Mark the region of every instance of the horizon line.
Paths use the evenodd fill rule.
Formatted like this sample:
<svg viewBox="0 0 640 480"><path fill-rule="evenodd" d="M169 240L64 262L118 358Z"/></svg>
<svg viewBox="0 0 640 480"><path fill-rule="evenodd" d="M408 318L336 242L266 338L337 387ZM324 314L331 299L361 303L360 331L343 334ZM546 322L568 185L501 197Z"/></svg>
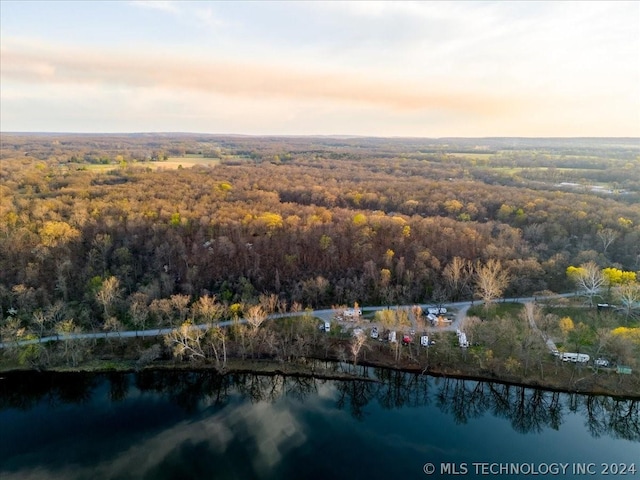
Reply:
<svg viewBox="0 0 640 480"><path fill-rule="evenodd" d="M103 136L116 136L121 135L125 136L138 135L202 135L222 137L275 138L325 138L400 139L427 139L432 140L455 139L617 139L640 140L640 136L540 136L512 135L502 136L498 135L476 136L437 136L432 137L426 136L394 135L390 136L378 135L346 134L256 134L234 133L221 133L178 131L143 131L121 132L103 132L97 131L93 132L61 131L0 131L0 135L61 135L84 136L96 135Z"/></svg>

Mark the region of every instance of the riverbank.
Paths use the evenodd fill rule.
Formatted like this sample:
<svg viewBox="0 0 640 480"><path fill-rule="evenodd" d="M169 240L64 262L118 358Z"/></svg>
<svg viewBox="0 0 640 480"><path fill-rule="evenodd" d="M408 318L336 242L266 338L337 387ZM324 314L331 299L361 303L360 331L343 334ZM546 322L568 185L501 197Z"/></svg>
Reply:
<svg viewBox="0 0 640 480"><path fill-rule="evenodd" d="M425 367L407 362L396 364L391 360L362 361L355 365L332 357L323 359L315 358L300 359L289 362L281 362L271 359L249 359L231 358L223 369L216 368L214 364L203 362L178 362L171 360L157 361L141 367L133 360L116 360L112 359L92 360L77 366L57 366L44 369L29 369L4 362L0 363L0 378L3 374L12 375L29 372L76 373L131 373L143 371L210 371L220 375L239 374L280 375L287 376L310 377L331 380L356 380L377 381L371 370L378 368L414 374L424 374L436 377L452 378L476 381L486 381L510 385L535 388L564 393L574 393L609 396L619 398L640 400L640 381L637 376L619 375L614 371L594 370L590 368L561 364L553 376L549 375L542 379L538 377L499 373L490 370L477 368L470 364L430 365Z"/></svg>

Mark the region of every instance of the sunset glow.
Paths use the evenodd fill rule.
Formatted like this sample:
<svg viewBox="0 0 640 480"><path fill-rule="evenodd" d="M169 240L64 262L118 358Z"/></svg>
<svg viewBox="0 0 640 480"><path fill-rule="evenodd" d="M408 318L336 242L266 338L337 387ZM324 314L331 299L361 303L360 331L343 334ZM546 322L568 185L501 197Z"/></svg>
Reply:
<svg viewBox="0 0 640 480"><path fill-rule="evenodd" d="M154 131L257 134L415 136L640 136L640 4L636 2L371 2L72 2L3 2L1 21L1 82L0 105L1 131L137 132Z"/></svg>

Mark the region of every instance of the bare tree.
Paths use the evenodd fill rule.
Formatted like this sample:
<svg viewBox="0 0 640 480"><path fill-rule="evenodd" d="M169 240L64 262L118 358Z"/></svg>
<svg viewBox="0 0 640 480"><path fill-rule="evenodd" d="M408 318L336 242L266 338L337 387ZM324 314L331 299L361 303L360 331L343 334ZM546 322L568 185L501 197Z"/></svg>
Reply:
<svg viewBox="0 0 640 480"><path fill-rule="evenodd" d="M110 311L113 304L120 295L120 283L118 278L114 276L110 276L102 282L100 289L96 293L96 299L103 307L105 321L110 315Z"/></svg>
<svg viewBox="0 0 640 480"><path fill-rule="evenodd" d="M441 308L446 302L449 294L446 288L441 285L436 285L433 290L431 296L432 301L436 308Z"/></svg>
<svg viewBox="0 0 640 480"><path fill-rule="evenodd" d="M206 344L213 352L216 362L217 369L225 369L227 361L227 350L226 345L227 335L226 330L217 325L207 330L207 340Z"/></svg>
<svg viewBox="0 0 640 480"><path fill-rule="evenodd" d="M354 369L357 365L358 356L362 348L366 342L366 337L364 333L359 333L361 334L354 335L351 340L350 345L350 350L353 357L353 363Z"/></svg>
<svg viewBox="0 0 640 480"><path fill-rule="evenodd" d="M621 285L617 290L617 297L622 305L627 318L640 315L640 283L631 283L629 284Z"/></svg>
<svg viewBox="0 0 640 480"><path fill-rule="evenodd" d="M593 306L593 297L598 295L602 287L606 285L606 278L601 270L595 262L591 261L583 264L578 268L571 266L567 268L567 274L574 282L579 293L585 296L589 299L590 306Z"/></svg>
<svg viewBox="0 0 640 480"><path fill-rule="evenodd" d="M172 310L172 306L170 300L165 298L159 299L154 299L149 306L149 311L153 314L156 319L159 326L166 326L171 324Z"/></svg>
<svg viewBox="0 0 640 480"><path fill-rule="evenodd" d="M216 301L216 297L214 296L205 295L199 298L192 308L194 316L205 323L211 326L221 318L224 312L224 306Z"/></svg>
<svg viewBox="0 0 640 480"><path fill-rule="evenodd" d="M38 310L33 313L32 320L33 325L34 324L35 328L38 333L38 337L42 338L50 323L50 317L41 310Z"/></svg>
<svg viewBox="0 0 640 480"><path fill-rule="evenodd" d="M426 330L426 325L422 309L419 305L413 305L411 308L411 313L412 311L415 326L417 331L421 332Z"/></svg>
<svg viewBox="0 0 640 480"><path fill-rule="evenodd" d="M250 328L249 334L250 336L249 340L251 355L254 355L255 351L255 341L258 335L258 331L261 325L263 324L267 317L267 315L264 309L261 305L254 305L248 309L247 313L245 316L246 321Z"/></svg>
<svg viewBox="0 0 640 480"><path fill-rule="evenodd" d="M473 276L473 267L471 261L458 257L454 257L450 263L443 269L443 277L450 292L450 298L455 301L459 299L468 292L470 283Z"/></svg>
<svg viewBox="0 0 640 480"><path fill-rule="evenodd" d="M129 315L136 330L144 330L149 316L149 308L147 304L147 295L137 291L131 298L133 298L129 307Z"/></svg>
<svg viewBox="0 0 640 480"><path fill-rule="evenodd" d="M603 248L603 254L606 255L608 247L616 240L619 235L618 232L610 228L603 228L597 232L597 237L601 240Z"/></svg>
<svg viewBox="0 0 640 480"><path fill-rule="evenodd" d="M190 295L177 294L170 296L170 301L173 308L177 311L178 315L179 324L182 325L186 320L189 310L188 306L191 299Z"/></svg>
<svg viewBox="0 0 640 480"><path fill-rule="evenodd" d="M264 309L261 305L254 305L249 308L245 317L247 321L253 332L256 332L260 327L267 317L267 315Z"/></svg>
<svg viewBox="0 0 640 480"><path fill-rule="evenodd" d="M0 339L2 339L4 343L9 344L11 341L17 349L20 340L24 337L26 330L22 325L19 318L10 316L5 319L4 320L0 319Z"/></svg>
<svg viewBox="0 0 640 480"><path fill-rule="evenodd" d="M122 324L116 317L112 316L104 322L103 328L108 336L109 333L116 333L118 338L121 338L120 333L122 330Z"/></svg>
<svg viewBox="0 0 640 480"><path fill-rule="evenodd" d="M82 329L76 325L73 319L68 319L58 322L55 326L55 330L61 341L63 358L72 366L77 366L79 362L83 357L86 352L87 342L82 339L76 337L82 333Z"/></svg>
<svg viewBox="0 0 640 480"><path fill-rule="evenodd" d="M479 262L477 263L475 276L476 294L483 300L485 308L488 308L496 299L500 297L507 286L510 279L507 271L503 269L500 260L494 259L490 259L484 265Z"/></svg>
<svg viewBox="0 0 640 480"><path fill-rule="evenodd" d="M278 305L278 297L276 294L266 295L262 294L259 298L259 303L262 308L267 315L273 314L275 312Z"/></svg>
<svg viewBox="0 0 640 480"><path fill-rule="evenodd" d="M204 331L193 326L192 322L188 321L183 323L180 327L174 329L164 337L165 344L172 349L174 357L182 358L187 358L191 360L203 360L207 357L204 352L202 342L205 335Z"/></svg>

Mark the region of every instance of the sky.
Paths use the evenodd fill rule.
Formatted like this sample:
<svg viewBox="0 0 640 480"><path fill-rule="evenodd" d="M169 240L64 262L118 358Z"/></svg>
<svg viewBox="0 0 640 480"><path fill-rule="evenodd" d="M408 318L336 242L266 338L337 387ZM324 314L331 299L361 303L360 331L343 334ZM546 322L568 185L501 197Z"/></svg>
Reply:
<svg viewBox="0 0 640 480"><path fill-rule="evenodd" d="M410 137L484 137L488 136L569 137L607 136L640 138L640 2L541 2L362 2L290 1L286 2L124 1L0 1L0 132L180 132L264 135L353 135Z"/></svg>

